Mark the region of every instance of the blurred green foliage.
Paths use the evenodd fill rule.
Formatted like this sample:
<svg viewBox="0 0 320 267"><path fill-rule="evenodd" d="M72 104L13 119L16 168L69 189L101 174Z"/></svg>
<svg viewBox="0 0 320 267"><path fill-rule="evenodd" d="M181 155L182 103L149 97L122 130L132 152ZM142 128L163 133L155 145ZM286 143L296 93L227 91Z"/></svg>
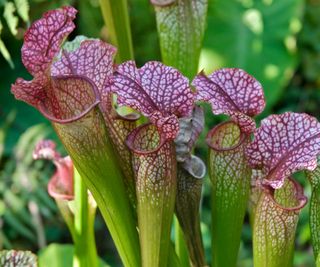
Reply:
<svg viewBox="0 0 320 267"><path fill-rule="evenodd" d="M38 259L39 267L61 267L72 266L73 254L74 249L73 245L66 245L58 244L52 243L54 244L51 244L45 248L41 249L38 254ZM100 259L99 262L99 267L111 267L105 263ZM56 260L51 260L54 259Z"/></svg>
<svg viewBox="0 0 320 267"><path fill-rule="evenodd" d="M0 54L0 236L0 248L28 249L35 252L46 244L53 242L63 243L70 240L67 230L58 214L54 201L48 196L46 190L47 182L53 171L53 167L49 164L41 161L33 162L32 151L37 140L54 134L48 123L36 110L21 102L15 100L10 91L10 85L18 77L30 78L22 65L20 52L23 33L28 25L28 20L33 21L41 16L43 12L67 4L73 4L79 11L76 22L78 26L72 37L81 34L108 41L108 29L104 26L98 0L27 0L30 8L27 16L25 12L26 8L19 11L22 1L16 0L0 0L0 28L1 40L7 49L15 68L11 69L7 61ZM320 110L320 0L209 0L208 22L202 54L200 67L209 72L218 67L236 67L243 68L258 79L264 87L268 101L266 116L271 112L280 113L288 110L300 112L307 112L319 118ZM139 66L150 60L160 60L161 57L153 8L147 0L128 0L135 57ZM308 223L308 207L304 207L300 217L296 241L295 267L310 267L314 266L310 240L310 233ZM206 176L203 194L202 227L205 247L209 263L210 247L210 217L209 180ZM246 218L239 258L239 267L252 267L252 236L248 218ZM207 147L205 143L205 136L209 129L222 120L224 116L213 116L210 107L205 104L206 116L206 127L201 136L195 152L205 160L207 153ZM113 266L121 266L107 235L99 233L97 240L100 254ZM304 185L306 196L310 195L310 186L301 174L296 178ZM102 220L98 219L95 226L101 233L105 231ZM9 4L17 10L9 9L4 16L4 6Z"/></svg>
<svg viewBox="0 0 320 267"><path fill-rule="evenodd" d="M301 20L303 0L283 0L279 1L269 0L217 0L210 3L208 13L208 26L204 44L204 48L202 56L202 62L204 69L210 72L216 68L227 67L235 67L244 69L262 83L265 90L268 111L280 98L286 85L292 77L295 68L297 64L296 35L301 27Z"/></svg>
<svg viewBox="0 0 320 267"><path fill-rule="evenodd" d="M50 198L45 189L52 169L49 165L41 161L33 161L32 156L32 152L36 143L47 136L51 130L45 125L40 124L31 127L22 134L13 148L11 155L4 155L1 160L0 181L0 207L1 241L0 246L10 249L16 248L32 249L44 247L48 240L54 240L59 234L57 230L54 236L47 235L46 231L50 231L50 227L59 226L59 221L55 221L54 217L57 215L57 209L54 201ZM8 126L0 128L5 130ZM60 237L62 232L60 231Z"/></svg>

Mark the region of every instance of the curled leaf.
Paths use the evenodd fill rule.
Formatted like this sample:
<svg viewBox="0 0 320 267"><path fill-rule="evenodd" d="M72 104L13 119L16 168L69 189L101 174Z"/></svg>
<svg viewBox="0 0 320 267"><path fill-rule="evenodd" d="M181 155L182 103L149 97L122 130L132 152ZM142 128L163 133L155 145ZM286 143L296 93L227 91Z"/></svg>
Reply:
<svg viewBox="0 0 320 267"><path fill-rule="evenodd" d="M260 128L254 133L254 141L248 147L246 152L248 160L252 168L261 169L264 177L264 183L271 185L274 188L279 188L283 185L285 178L289 176L293 173L300 170L314 170L317 165L317 156L320 152L320 124L317 119L306 114L288 112L280 115L272 115L262 121Z"/></svg>
<svg viewBox="0 0 320 267"><path fill-rule="evenodd" d="M192 155L187 160L180 164L180 168L181 167L185 170L193 177L197 179L202 179L205 175L206 171L206 167L204 163L199 157Z"/></svg>
<svg viewBox="0 0 320 267"><path fill-rule="evenodd" d="M116 52L116 48L99 40L88 39L82 36L79 36L71 42L67 42L64 46L59 60L52 65L52 75L57 76L61 75L68 76L67 81L74 74L89 80L93 83L100 100L99 106L104 116L109 133L117 151L123 163L121 166L125 175L125 179L126 187L132 201L134 202L135 197L134 178L131 161L131 154L125 145L125 139L129 133L136 125L137 116L133 114L126 116L121 116L117 113L112 104L112 96L109 87L111 77L113 73L113 60ZM61 91L66 91L63 87Z"/></svg>
<svg viewBox="0 0 320 267"><path fill-rule="evenodd" d="M66 7L48 12L39 20L34 23L26 33L22 54L24 65L35 78L30 82L19 78L11 88L16 97L38 108L43 115L53 122L53 126L85 183L97 202L120 255L125 265L140 266L140 258L138 248L138 237L136 229L134 216L124 184L118 157L115 153L113 144L102 113L103 109L101 103L103 88L108 79L108 74L112 73L112 56L114 49L104 49L105 45L101 45L101 41L83 41L78 49L60 53L61 44L74 27L73 20L77 11L71 7ZM67 66L63 65L65 59L70 58L74 55L78 56ZM111 101L109 96L106 101Z"/></svg>
<svg viewBox="0 0 320 267"><path fill-rule="evenodd" d="M139 111L144 115L149 117L150 121L157 126L167 139L174 139L178 133L179 127L178 117L190 116L193 108L194 96L188 83L188 79L181 75L178 71L159 62L147 62L142 68L138 69L133 61L129 61L118 66L114 79L112 91L117 94L117 100L119 105L128 106Z"/></svg>
<svg viewBox="0 0 320 267"><path fill-rule="evenodd" d="M51 86L47 88L47 97L39 103L39 109L43 115L52 121L63 123L74 121L80 118L86 114L96 106L97 106L100 101L97 89L91 81L81 76L57 76L52 78Z"/></svg>
<svg viewBox="0 0 320 267"><path fill-rule="evenodd" d="M49 11L44 14L42 18L33 23L26 33L24 39L24 43L22 49L22 59L23 63L27 69L33 76L49 71L48 68L51 64L54 58L59 51L62 43L67 36L75 27L73 21L77 12L73 7L64 7L60 9Z"/></svg>
<svg viewBox="0 0 320 267"><path fill-rule="evenodd" d="M192 83L192 85L196 87L197 91L196 100L201 101L206 101L210 103L214 114L225 114L230 116L240 126L242 131L248 133L253 132L255 128L255 123L252 117L262 112L265 106L264 96L262 87L260 83L246 72L240 69L231 69L225 68L214 72L210 75L208 77L202 72L196 76Z"/></svg>
<svg viewBox="0 0 320 267"><path fill-rule="evenodd" d="M52 91L52 86L50 83L50 67L55 57L58 53L62 43L66 37L74 28L73 18L75 18L76 10L71 7L64 7L64 8L47 12L42 18L32 24L32 25L25 34L24 43L22 49L22 60L29 73L34 76L33 80L27 81L21 78L18 78L11 88L12 93L14 94L16 98L24 101L38 108L39 103L47 98L47 91Z"/></svg>
<svg viewBox="0 0 320 267"><path fill-rule="evenodd" d="M179 119L179 131L177 136L174 141L175 143L177 158L177 162L183 162L189 158L194 145L200 134L204 126L204 113L201 107L196 106L194 109L191 117L188 117Z"/></svg>

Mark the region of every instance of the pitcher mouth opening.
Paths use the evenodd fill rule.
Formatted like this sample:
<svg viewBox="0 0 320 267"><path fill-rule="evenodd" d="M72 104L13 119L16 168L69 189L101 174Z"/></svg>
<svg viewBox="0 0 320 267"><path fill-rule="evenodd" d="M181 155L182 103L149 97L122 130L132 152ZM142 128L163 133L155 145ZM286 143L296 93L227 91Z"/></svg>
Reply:
<svg viewBox="0 0 320 267"><path fill-rule="evenodd" d="M45 100L40 101L38 105L39 110L45 117L51 121L62 124L70 123L79 120L87 114L100 103L100 98L98 90L93 82L89 79L80 75L69 75L67 76L56 76L51 78L51 83L52 89L51 96L47 96Z"/></svg>
<svg viewBox="0 0 320 267"><path fill-rule="evenodd" d="M206 140L207 145L212 149L219 152L226 151L231 151L239 147L243 144L246 139L247 135L241 131L241 130L237 123L236 123L232 121L228 121L219 124L212 129L211 129L207 135Z"/></svg>
<svg viewBox="0 0 320 267"><path fill-rule="evenodd" d="M132 131L131 131L126 140L126 144L130 150L137 154L142 155L146 155L151 154L156 152L166 143L166 139L165 138L159 131L159 130L154 124L150 123L146 123L136 128Z"/></svg>
<svg viewBox="0 0 320 267"><path fill-rule="evenodd" d="M270 186L266 185L263 185L263 188L266 193L268 198L279 208L286 211L291 211L293 212L301 210L307 203L308 198L303 194L303 189L300 184L291 177L287 177L288 181L294 186L295 193L294 191L294 199L295 203L291 206L287 207L277 201L275 194L276 193L275 191L281 189L275 189Z"/></svg>

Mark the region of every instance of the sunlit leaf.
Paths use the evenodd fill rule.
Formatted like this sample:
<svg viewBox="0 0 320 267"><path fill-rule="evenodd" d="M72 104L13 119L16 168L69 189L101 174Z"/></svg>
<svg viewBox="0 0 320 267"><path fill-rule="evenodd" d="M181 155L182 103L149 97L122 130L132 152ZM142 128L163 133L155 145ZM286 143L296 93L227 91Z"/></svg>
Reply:
<svg viewBox="0 0 320 267"><path fill-rule="evenodd" d="M0 20L0 52L5 59L9 64L11 68L14 68L14 65L12 60L10 54L1 38L1 34L3 27L2 23L1 22Z"/></svg>
<svg viewBox="0 0 320 267"><path fill-rule="evenodd" d="M14 0L17 11L17 12L24 22L28 23L29 21L29 10L30 8L28 0Z"/></svg>
<svg viewBox="0 0 320 267"><path fill-rule="evenodd" d="M3 16L5 19L12 34L14 35L18 34L17 33L18 17L14 15L14 12L17 10L12 2L6 2L4 7L4 11Z"/></svg>
<svg viewBox="0 0 320 267"><path fill-rule="evenodd" d="M200 60L202 63L200 67L208 73L218 68L225 67L231 67L242 68L259 80L265 90L268 111L278 101L282 94L286 85L290 81L297 63L297 54L295 46L296 40L295 34L298 32L301 26L300 21L302 6L304 1L300 0L262 1L243 0L239 1L229 0L210 0L208 11L208 22L207 29L204 40L204 49Z"/></svg>

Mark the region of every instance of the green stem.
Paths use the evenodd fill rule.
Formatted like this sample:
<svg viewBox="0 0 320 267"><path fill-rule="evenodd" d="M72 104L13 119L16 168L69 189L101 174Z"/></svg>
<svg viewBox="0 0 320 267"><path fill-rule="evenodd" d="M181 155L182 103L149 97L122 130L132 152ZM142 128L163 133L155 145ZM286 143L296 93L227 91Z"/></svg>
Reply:
<svg viewBox="0 0 320 267"><path fill-rule="evenodd" d="M185 241L183 233L178 221L179 220L175 217L174 221L175 237L175 249L180 260L181 264L182 267L190 267L189 256L187 247Z"/></svg>
<svg viewBox="0 0 320 267"><path fill-rule="evenodd" d="M183 266L180 262L180 260L177 254L176 253L174 246L175 245L171 242L170 241L169 247L168 264L167 266L170 267L183 267Z"/></svg>
<svg viewBox="0 0 320 267"><path fill-rule="evenodd" d="M110 35L110 40L113 45L117 47L118 51L116 58L118 64L128 60L134 59L131 33L129 16L128 9L127 0L100 0L100 4L104 20Z"/></svg>
<svg viewBox="0 0 320 267"><path fill-rule="evenodd" d="M95 241L94 234L94 225L95 211L96 207L90 207L88 199L88 192L86 187L77 170L74 167L74 183L75 205L74 223L75 233L75 249L74 254L73 267L98 267L98 260Z"/></svg>
<svg viewBox="0 0 320 267"><path fill-rule="evenodd" d="M312 191L310 200L309 221L311 236L312 245L317 267L320 267L320 256L319 258L320 250L320 168L319 166L313 171L308 171L307 173L307 177L308 177L311 184Z"/></svg>

